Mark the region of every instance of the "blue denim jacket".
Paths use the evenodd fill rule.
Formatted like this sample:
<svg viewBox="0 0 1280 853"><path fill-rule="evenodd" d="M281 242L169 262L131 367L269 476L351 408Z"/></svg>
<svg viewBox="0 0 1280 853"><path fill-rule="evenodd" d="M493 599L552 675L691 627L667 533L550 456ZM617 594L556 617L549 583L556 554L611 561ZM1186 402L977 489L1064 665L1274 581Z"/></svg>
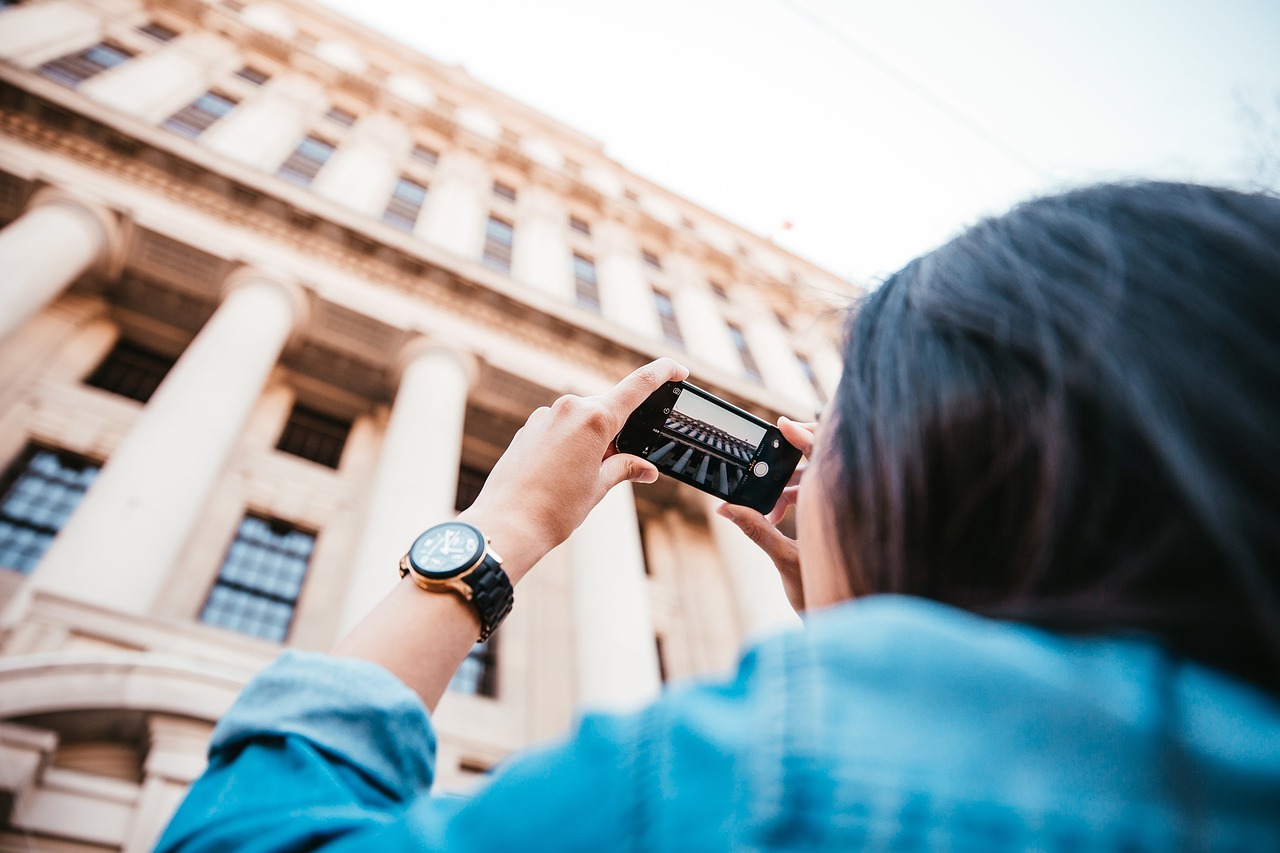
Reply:
<svg viewBox="0 0 1280 853"><path fill-rule="evenodd" d="M289 651L255 679L214 731L210 765L177 813L158 847L162 851L605 850L1149 850L1280 851L1280 706L1275 699L1201 667L1176 661L1141 639L1078 639L992 621L926 601L881 595L810 616L806 630L766 640L747 653L732 680L675 686L642 712L622 716L586 715L562 742L515 756L471 799L430 794L436 738L420 700L389 673L370 663Z"/></svg>

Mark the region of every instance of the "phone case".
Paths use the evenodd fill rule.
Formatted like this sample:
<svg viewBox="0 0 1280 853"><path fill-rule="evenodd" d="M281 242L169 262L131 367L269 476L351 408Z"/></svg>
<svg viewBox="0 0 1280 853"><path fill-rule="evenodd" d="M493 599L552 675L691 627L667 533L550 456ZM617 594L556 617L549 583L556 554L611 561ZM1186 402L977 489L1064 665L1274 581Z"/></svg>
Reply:
<svg viewBox="0 0 1280 853"><path fill-rule="evenodd" d="M773 508L801 458L801 452L784 439L777 427L687 382L669 382L657 390L635 410L615 439L617 451L644 457L655 464L661 473L721 499L766 513Z"/></svg>

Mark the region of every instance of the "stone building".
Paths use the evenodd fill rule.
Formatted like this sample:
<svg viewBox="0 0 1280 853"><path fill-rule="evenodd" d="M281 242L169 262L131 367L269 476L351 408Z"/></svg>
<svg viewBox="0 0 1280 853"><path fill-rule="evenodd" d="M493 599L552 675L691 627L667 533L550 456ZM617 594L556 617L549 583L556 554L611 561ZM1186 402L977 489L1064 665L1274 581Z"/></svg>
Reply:
<svg viewBox="0 0 1280 853"><path fill-rule="evenodd" d="M837 381L838 308L855 294L842 280L623 168L596 141L315 3L188 0L0 0L0 767L0 850L146 851L202 763L208 732L247 678L286 646L325 650L395 582L397 560L418 532L466 505L527 413L565 393L598 393L645 360L667 353L686 361L699 384L766 417L812 415ZM439 709L441 788L462 790L507 753L565 731L578 704L627 706L655 694L664 679L726 669L743 639L788 618L773 569L698 491L669 482L619 489L518 590L516 610L491 643L475 648Z"/></svg>

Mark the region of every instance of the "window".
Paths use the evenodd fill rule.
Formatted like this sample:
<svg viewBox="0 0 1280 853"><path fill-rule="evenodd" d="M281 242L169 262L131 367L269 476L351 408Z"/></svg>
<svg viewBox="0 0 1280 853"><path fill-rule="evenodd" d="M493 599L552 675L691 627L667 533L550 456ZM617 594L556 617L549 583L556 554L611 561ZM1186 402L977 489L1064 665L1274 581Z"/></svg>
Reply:
<svg viewBox="0 0 1280 853"><path fill-rule="evenodd" d="M295 404L277 445L278 450L337 469L352 422L329 416L301 405Z"/></svg>
<svg viewBox="0 0 1280 853"><path fill-rule="evenodd" d="M739 326L729 322L727 326L748 378L758 383L762 379L757 363L752 354L742 331Z"/></svg>
<svg viewBox="0 0 1280 853"><path fill-rule="evenodd" d="M677 346L684 347L684 340L675 313L674 305L669 294L661 289L653 288L652 290L655 306L658 312L664 337L670 343Z"/></svg>
<svg viewBox="0 0 1280 853"><path fill-rule="evenodd" d="M496 633L487 640L474 644L452 678L448 686L450 691L493 698L497 693L496 675L497 663Z"/></svg>
<svg viewBox="0 0 1280 853"><path fill-rule="evenodd" d="M595 313L600 313L601 308L600 297L595 265L591 259L575 253L573 257L573 266L577 305Z"/></svg>
<svg viewBox="0 0 1280 853"><path fill-rule="evenodd" d="M415 160L429 165L433 165L437 164L439 155L437 151L420 144L415 144L411 152L411 157Z"/></svg>
<svg viewBox="0 0 1280 853"><path fill-rule="evenodd" d="M458 483L455 500L455 510L461 512L470 507L482 489L487 479L488 471L479 468L465 465L459 469Z"/></svg>
<svg viewBox="0 0 1280 853"><path fill-rule="evenodd" d="M515 201L517 197L517 193L516 189L500 181L495 181L493 185L493 193L498 197L510 201Z"/></svg>
<svg viewBox="0 0 1280 853"><path fill-rule="evenodd" d="M397 182L382 217L383 221L407 231L412 231L427 194L427 187L402 175Z"/></svg>
<svg viewBox="0 0 1280 853"><path fill-rule="evenodd" d="M660 634L655 636L655 645L656 657L659 673L660 681L665 684L669 679L669 672L666 657L663 638Z"/></svg>
<svg viewBox="0 0 1280 853"><path fill-rule="evenodd" d="M655 269L661 270L662 266L660 260L656 254L648 250L642 250L642 256L643 260L646 264Z"/></svg>
<svg viewBox="0 0 1280 853"><path fill-rule="evenodd" d="M569 223L572 230L587 236L591 236L590 224L586 221L575 216L570 216Z"/></svg>
<svg viewBox="0 0 1280 853"><path fill-rule="evenodd" d="M157 22L152 22L137 29L143 33L162 42L167 42L175 38L178 34L176 31Z"/></svg>
<svg viewBox="0 0 1280 853"><path fill-rule="evenodd" d="M26 448L0 482L0 566L26 574L34 569L59 531L65 524L98 474L100 466L92 461L67 452L31 445Z"/></svg>
<svg viewBox="0 0 1280 853"><path fill-rule="evenodd" d="M250 66L245 66L236 72L236 76L249 82L254 85L260 86L269 80L269 75L261 71Z"/></svg>
<svg viewBox="0 0 1280 853"><path fill-rule="evenodd" d="M308 186L335 149L334 145L320 138L308 135L278 169L277 175L301 186Z"/></svg>
<svg viewBox="0 0 1280 853"><path fill-rule="evenodd" d="M792 327L787 317L780 311L775 311L774 316L778 323L784 330L791 331Z"/></svg>
<svg viewBox="0 0 1280 853"><path fill-rule="evenodd" d="M491 215L488 220L482 259L484 265L504 273L509 273L511 269L512 250L514 235L514 229L511 224Z"/></svg>
<svg viewBox="0 0 1280 853"><path fill-rule="evenodd" d="M332 107L326 114L326 118L344 127L351 127L355 123L357 116L351 112L338 107Z"/></svg>
<svg viewBox="0 0 1280 853"><path fill-rule="evenodd" d="M144 403L147 402L174 363L173 359L127 341L120 340L85 381L89 385Z"/></svg>
<svg viewBox="0 0 1280 853"><path fill-rule="evenodd" d="M164 121L161 126L190 139L196 139L209 127L232 110L237 105L235 101L210 90L202 95L193 102Z"/></svg>
<svg viewBox="0 0 1280 853"><path fill-rule="evenodd" d="M796 356L797 361L819 400L824 403L827 401L827 396L819 380L809 359L802 354L797 353Z"/></svg>
<svg viewBox="0 0 1280 853"><path fill-rule="evenodd" d="M728 302L729 298L729 294L722 285L712 280L709 284L713 295L719 300Z"/></svg>
<svg viewBox="0 0 1280 853"><path fill-rule="evenodd" d="M122 64L134 55L131 51L105 42L103 42L86 49L48 62L38 68L38 73L63 85L74 88L84 81L102 72Z"/></svg>
<svg viewBox="0 0 1280 853"><path fill-rule="evenodd" d="M315 542L315 536L284 522L250 514L244 517L223 562L216 581L200 614L200 621L275 642L282 642L287 635Z"/></svg>

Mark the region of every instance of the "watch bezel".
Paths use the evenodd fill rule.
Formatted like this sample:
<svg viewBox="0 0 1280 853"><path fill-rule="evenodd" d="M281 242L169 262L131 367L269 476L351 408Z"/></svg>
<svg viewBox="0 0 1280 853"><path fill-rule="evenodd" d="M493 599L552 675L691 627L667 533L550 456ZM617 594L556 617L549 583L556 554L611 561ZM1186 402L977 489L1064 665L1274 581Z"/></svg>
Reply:
<svg viewBox="0 0 1280 853"><path fill-rule="evenodd" d="M422 532L414 541L407 554L409 566L416 575L431 580L440 581L454 579L478 565L483 559L487 550L487 541L479 529L465 522L453 521L435 525ZM419 565L415 556L419 543L428 537L439 532L442 528L457 527L468 529L474 536L478 544L476 548L466 560L453 568L436 571L426 569Z"/></svg>

